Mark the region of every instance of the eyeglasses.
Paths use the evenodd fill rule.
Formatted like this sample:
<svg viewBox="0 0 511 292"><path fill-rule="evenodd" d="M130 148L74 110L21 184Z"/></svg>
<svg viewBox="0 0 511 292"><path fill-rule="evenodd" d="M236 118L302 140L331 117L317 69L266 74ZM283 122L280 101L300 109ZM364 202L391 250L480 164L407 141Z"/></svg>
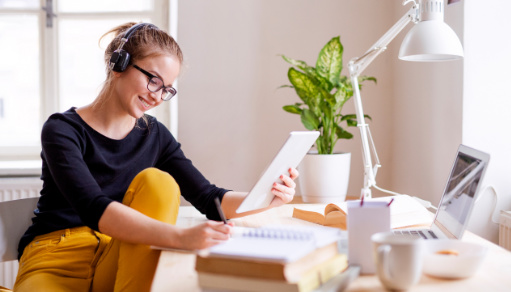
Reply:
<svg viewBox="0 0 511 292"><path fill-rule="evenodd" d="M162 100L167 101L169 100L177 94L177 90L174 88L170 86L164 86L164 83L162 79L148 72L136 65L132 66L141 72L149 78L147 86L148 91L155 92L155 93L162 89L162 93L161 98Z"/></svg>

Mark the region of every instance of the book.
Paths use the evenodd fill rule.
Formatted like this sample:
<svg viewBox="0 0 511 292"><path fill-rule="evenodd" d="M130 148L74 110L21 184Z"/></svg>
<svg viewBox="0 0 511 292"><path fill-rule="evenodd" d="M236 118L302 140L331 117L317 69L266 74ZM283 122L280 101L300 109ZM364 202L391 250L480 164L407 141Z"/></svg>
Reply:
<svg viewBox="0 0 511 292"><path fill-rule="evenodd" d="M313 211L305 210L294 208L292 217L304 220L326 226L335 227L345 230L347 229L346 224L346 212L335 204L331 203L326 206L324 210L324 215Z"/></svg>
<svg viewBox="0 0 511 292"><path fill-rule="evenodd" d="M291 282L296 281L301 278L303 274L309 271L320 264L335 257L343 256L344 258L340 266L347 266L347 257L339 253L337 241L315 250L298 260L288 263L277 262L248 259L240 259L211 256L197 256L196 261L195 268L197 272L202 272L254 278L260 278L276 280L283 280Z"/></svg>
<svg viewBox="0 0 511 292"><path fill-rule="evenodd" d="M307 272L303 274L300 278L293 281L280 280L260 278L246 277L214 273L202 272L198 271L198 281L201 288L209 290L216 289L221 290L252 291L307 292L312 291L316 289L341 273L347 268L347 257L343 254L337 254L337 255L323 262L318 264Z"/></svg>
<svg viewBox="0 0 511 292"><path fill-rule="evenodd" d="M430 226L432 222L432 214L423 206L419 202L407 195L398 195L392 196L366 199L372 201L382 201L389 202L394 199L390 206L391 220L391 229L426 226ZM325 207L324 214L319 213L315 211L294 208L292 217L326 226L337 227L346 231L346 225L348 213L347 208L347 203L344 202L338 205L334 204L329 204Z"/></svg>
<svg viewBox="0 0 511 292"><path fill-rule="evenodd" d="M228 258L251 260L256 260L268 262L289 263L297 260L303 257L317 249L333 243L339 242L343 235L340 229L335 228L319 226L283 225L275 225L271 226L265 226L257 228L235 227L236 234L226 241L211 247L208 251L209 256Z"/></svg>

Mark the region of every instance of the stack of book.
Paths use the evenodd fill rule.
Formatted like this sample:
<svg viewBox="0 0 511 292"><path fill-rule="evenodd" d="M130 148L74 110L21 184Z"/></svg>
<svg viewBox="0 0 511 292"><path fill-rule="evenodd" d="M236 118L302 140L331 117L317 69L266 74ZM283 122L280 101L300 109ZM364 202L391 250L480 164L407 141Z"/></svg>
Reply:
<svg viewBox="0 0 511 292"><path fill-rule="evenodd" d="M234 236L226 242L212 247L206 256L197 256L195 268L198 273L199 286L207 290L258 291L289 291L306 292L314 290L335 276L343 272L348 266L346 254L339 252L339 243L343 234L339 229L319 226L318 227L271 226L259 228L246 228L242 230L240 235Z"/></svg>

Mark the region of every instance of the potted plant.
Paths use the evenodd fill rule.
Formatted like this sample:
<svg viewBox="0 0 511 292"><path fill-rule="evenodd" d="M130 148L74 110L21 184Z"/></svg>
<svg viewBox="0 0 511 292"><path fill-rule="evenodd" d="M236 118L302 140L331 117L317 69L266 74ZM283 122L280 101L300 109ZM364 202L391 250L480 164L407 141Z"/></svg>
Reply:
<svg viewBox="0 0 511 292"><path fill-rule="evenodd" d="M331 39L321 50L318 56L315 67L309 66L306 62L282 56L284 60L292 65L288 72L288 78L291 84L282 86L294 88L301 101L291 105L287 105L282 108L287 112L300 115L301 121L306 129L319 131L320 135L316 142L317 153L310 152L304 159L299 167L300 174L299 181L300 188L304 202L330 202L336 200L344 200L347 192L351 153L334 153L334 147L339 139L350 139L354 137L346 128L357 126L356 114L342 114L343 105L354 95L350 79L346 76L340 75L343 68L342 60L343 48L339 35ZM358 84L368 80L376 82L375 77L361 76ZM333 187L328 185L334 183Z"/></svg>

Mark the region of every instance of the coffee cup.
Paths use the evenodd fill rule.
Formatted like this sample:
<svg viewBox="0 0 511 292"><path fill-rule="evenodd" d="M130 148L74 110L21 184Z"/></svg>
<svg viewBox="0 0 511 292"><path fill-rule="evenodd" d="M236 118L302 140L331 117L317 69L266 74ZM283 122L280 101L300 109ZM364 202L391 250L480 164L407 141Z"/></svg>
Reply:
<svg viewBox="0 0 511 292"><path fill-rule="evenodd" d="M422 239L404 235L394 234L391 232L380 232L371 236L371 240L373 244L373 255L376 267L377 274L384 287L391 290L406 290L418 282L422 273L423 243Z"/></svg>

